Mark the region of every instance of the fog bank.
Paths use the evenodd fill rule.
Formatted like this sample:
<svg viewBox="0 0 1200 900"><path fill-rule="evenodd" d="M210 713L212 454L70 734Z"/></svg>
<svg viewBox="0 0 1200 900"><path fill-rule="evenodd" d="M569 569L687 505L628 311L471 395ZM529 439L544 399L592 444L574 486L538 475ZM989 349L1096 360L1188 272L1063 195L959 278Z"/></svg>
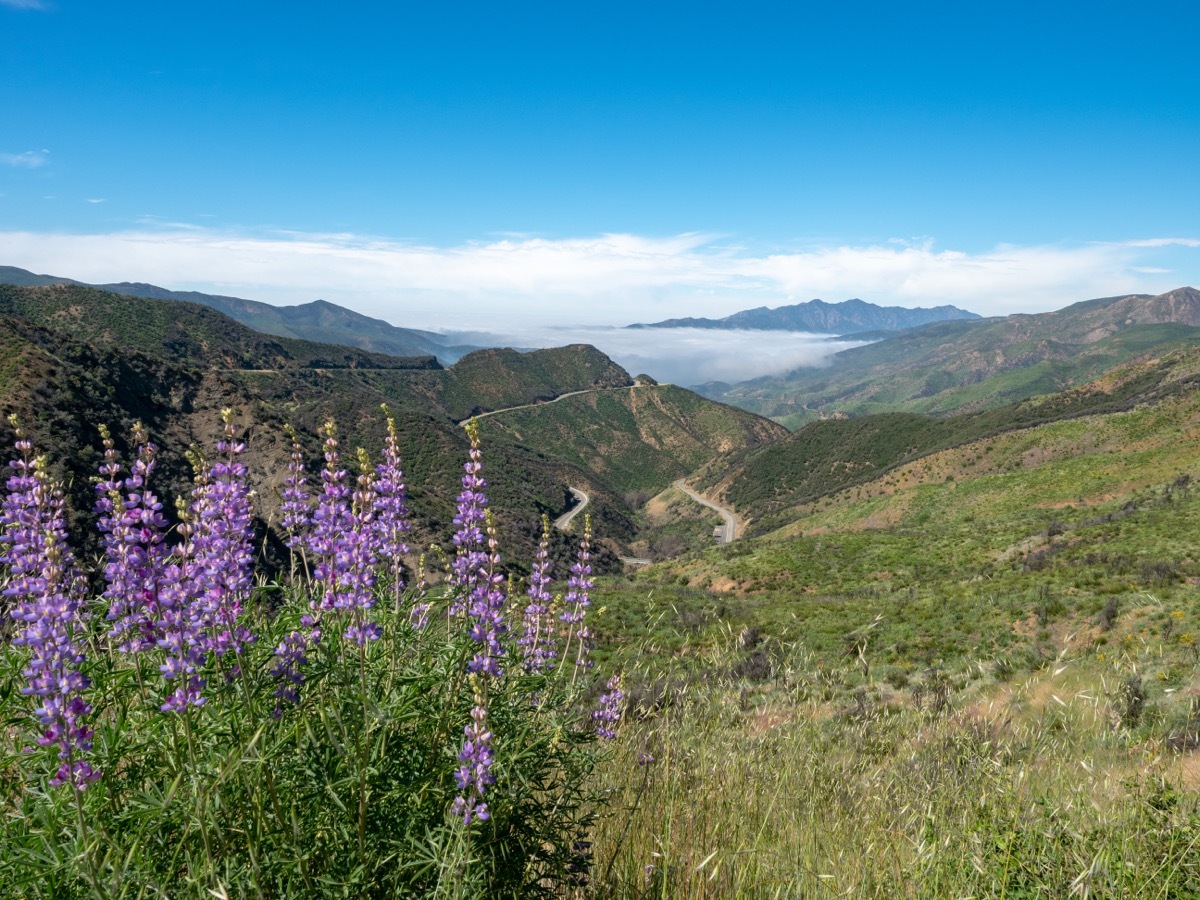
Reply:
<svg viewBox="0 0 1200 900"><path fill-rule="evenodd" d="M455 341L482 346L510 346L527 349L554 347L577 343L592 344L634 375L644 373L660 381L683 385L698 385L713 381L733 383L801 368L826 365L833 354L865 342L831 340L825 335L802 332L681 328L631 328L578 326L574 327L548 327L485 333L456 332L451 335Z"/></svg>

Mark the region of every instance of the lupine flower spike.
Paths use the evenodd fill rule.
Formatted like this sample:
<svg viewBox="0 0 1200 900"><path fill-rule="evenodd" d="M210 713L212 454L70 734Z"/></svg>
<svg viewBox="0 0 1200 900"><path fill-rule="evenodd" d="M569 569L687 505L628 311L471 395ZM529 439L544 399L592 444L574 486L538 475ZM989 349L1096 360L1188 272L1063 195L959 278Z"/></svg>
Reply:
<svg viewBox="0 0 1200 900"><path fill-rule="evenodd" d="M487 499L483 492L487 484L480 474L482 465L477 423L472 420L465 427L471 443L468 462L464 466L465 473L461 480L463 489L457 499L457 510L453 523L457 529L453 538L457 554L451 565L451 584L456 590L456 598L451 605L450 612L452 616L460 615L466 610L468 599L474 592L486 566L487 556L483 549L483 529Z"/></svg>
<svg viewBox="0 0 1200 900"><path fill-rule="evenodd" d="M619 673L611 677L606 684L606 692L601 695L597 709L590 716L597 726L597 736L602 739L611 739L616 737L616 727L621 717L622 702L625 696L620 689L621 678Z"/></svg>
<svg viewBox="0 0 1200 900"><path fill-rule="evenodd" d="M475 688L475 704L471 713L472 723L464 728L465 742L458 756L461 765L456 776L460 792L452 807L468 826L475 820L486 820L489 815L484 797L486 788L493 783L491 733L488 724L488 686L490 679L502 675L500 661L504 652L499 640L506 630L503 615L505 597L501 587L504 578L499 572L498 544L494 522L486 511L487 500L482 492L486 483L480 474L482 466L477 423L471 421L466 426L471 445L455 522L458 527L454 540L458 552L452 566L451 582L460 598L457 602L469 614L469 634L479 647L468 666ZM484 528L486 532L486 547L484 551Z"/></svg>
<svg viewBox="0 0 1200 900"><path fill-rule="evenodd" d="M137 653L155 647L159 639L159 588L165 562L166 549L164 539L167 523L157 496L151 491L149 482L156 465L157 448L148 439L139 422L132 430L138 456L125 480L120 478L121 468L109 430L101 424L100 430L105 449L95 509L99 516L99 527L104 537L106 591L103 595L109 604L108 619L114 624L108 635L119 641L118 650L129 653Z"/></svg>
<svg viewBox="0 0 1200 900"><path fill-rule="evenodd" d="M375 551L389 577L394 607L398 610L405 583L403 576L403 557L410 549L403 537L411 528L408 518L404 477L400 464L398 437L394 418L385 403L382 407L387 420L387 433L380 463L376 468L375 496L375 532L377 543Z"/></svg>
<svg viewBox="0 0 1200 900"><path fill-rule="evenodd" d="M379 625L365 619L365 612L375 605L374 587L376 580L375 569L378 561L375 550L377 544L375 523L376 507L375 474L370 465L366 451L360 448L357 452L360 472L352 498L352 530L343 536L342 551L344 562L341 567L341 589L337 603L338 607L351 613L351 622L344 633L347 639L359 645L382 636Z"/></svg>
<svg viewBox="0 0 1200 900"><path fill-rule="evenodd" d="M527 593L530 600L524 611L524 630L518 644L522 647L526 671L532 674L543 672L550 667L555 656L553 636L547 620L552 597L548 588L551 583L549 553L550 524L548 516L543 516L543 530L530 579Z"/></svg>
<svg viewBox="0 0 1200 900"><path fill-rule="evenodd" d="M91 750L93 730L85 723L93 708L82 698L90 683L82 673L85 656L80 635L87 615L83 605L85 586L66 540L64 501L61 489L50 482L43 457L34 457L31 443L10 416L17 438L16 447L19 457L8 464L13 471L7 482L7 493L0 516L0 561L7 565L10 578L4 594L16 600L11 615L21 626L12 643L29 648L30 663L22 673L29 682L22 693L36 697L40 705L33 711L44 731L38 739L39 746L56 749L60 765L50 781L52 786L70 783L80 791L100 776L83 756Z"/></svg>
<svg viewBox="0 0 1200 900"><path fill-rule="evenodd" d="M559 619L568 626L568 650L572 632L576 635L578 642L575 661L576 668L590 666L588 655L592 646L590 630L585 621L587 609L590 605L589 592L593 585L591 578L590 554L591 526L590 516L585 515L585 527L576 562L570 567L571 574L568 580L568 590L564 600L565 608Z"/></svg>
<svg viewBox="0 0 1200 900"><path fill-rule="evenodd" d="M477 686L474 705L471 712L472 722L464 728L465 738L464 745L458 757L461 764L455 775L460 793L455 799L451 809L454 814L463 818L464 824L469 825L475 820L486 821L490 816L487 805L483 799L486 789L496 781L491 771L493 762L492 735L488 725L488 710L486 697Z"/></svg>
<svg viewBox="0 0 1200 900"><path fill-rule="evenodd" d="M314 562L314 578L321 590L321 597L310 602L315 615L311 625L314 641L320 638L320 618L322 613L336 608L339 580L345 564L345 552L344 535L353 531L353 520L350 507L351 490L346 483L348 474L342 467L335 426L332 421L327 421L323 429L325 435L324 454L326 463L322 473L323 488L314 513L308 543Z"/></svg>
<svg viewBox="0 0 1200 900"><path fill-rule="evenodd" d="M190 577L204 628L203 642L206 650L219 658L231 650L237 656L254 637L241 621L242 612L249 599L253 582L252 510L246 479L248 468L240 459L246 445L238 440L232 410L226 408L222 413L225 428L223 438L217 445L219 455L195 497L191 518L193 523Z"/></svg>
<svg viewBox="0 0 1200 900"><path fill-rule="evenodd" d="M289 549L303 548L303 543L307 536L310 523L310 499L303 457L303 449L293 428L289 425L284 428L291 441L291 451L282 496L281 512L283 517L282 524L286 536L285 543Z"/></svg>

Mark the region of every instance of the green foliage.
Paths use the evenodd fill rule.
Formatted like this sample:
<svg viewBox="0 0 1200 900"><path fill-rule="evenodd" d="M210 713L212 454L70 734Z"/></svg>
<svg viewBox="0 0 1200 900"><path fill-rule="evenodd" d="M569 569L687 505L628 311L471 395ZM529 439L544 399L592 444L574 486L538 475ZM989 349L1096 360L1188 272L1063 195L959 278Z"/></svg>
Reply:
<svg viewBox="0 0 1200 900"><path fill-rule="evenodd" d="M831 414L863 415L891 411L946 414L996 406L1041 394L1080 386L1110 368L1149 352L1163 353L1195 342L1200 324L1200 293L1189 287L1156 297L1130 296L1086 301L1056 312L971 322L937 322L836 354L829 367L801 369L779 376L757 379L708 396L771 416L794 427Z"/></svg>
<svg viewBox="0 0 1200 900"><path fill-rule="evenodd" d="M211 889L233 896L535 896L569 880L573 841L588 828L593 807L588 787L594 741L569 670L544 677L521 676L511 660L512 674L489 685L489 721L495 735L496 781L487 794L491 819L467 830L447 812L457 791L453 772L473 701L471 681L463 672L474 645L465 635L445 630L444 606L439 605L441 626L418 632L408 625L409 609L379 611L385 637L360 656L357 648L329 635L311 656L300 704L273 719L275 680L269 676L273 648L295 623L293 611L259 623L261 637L241 661L241 673L210 671L208 704L181 717L158 712L162 691L156 671L101 654L88 671L99 718L94 759L105 776L83 794L80 826L69 789L46 789L47 770L23 780L37 757L24 757L16 734L28 733L29 701L16 691L18 653L5 653L0 709L7 737L0 745L0 794L7 812L0 827L0 880L7 896L56 897L206 896ZM287 610L304 605L304 596L288 590ZM99 887L88 885L89 865Z"/></svg>
<svg viewBox="0 0 1200 900"><path fill-rule="evenodd" d="M657 493L676 480L709 463L719 469L727 452L759 447L786 434L783 429L759 417L712 402L688 390L669 385L644 385L627 389L589 393L530 408L509 410L492 418L491 425L517 445L531 447L553 447L559 457L591 473L617 495L644 490Z"/></svg>
<svg viewBox="0 0 1200 900"><path fill-rule="evenodd" d="M758 533L779 525L788 508L873 480L908 463L941 450L958 447L1012 431L1034 428L1048 423L1129 410L1138 405L1188 396L1200 381L1200 350L1192 348L1170 354L1160 360L1109 373L1109 383L1027 400L992 409L943 418L899 412L810 423L783 440L747 452L730 477L727 472L714 472L710 480L729 478L726 497L742 515L754 518Z"/></svg>
<svg viewBox="0 0 1200 900"><path fill-rule="evenodd" d="M163 356L176 363L196 367L287 369L292 368L437 368L437 363L431 357L405 359L372 353L339 345L268 336L255 331L210 308L193 304L129 297L79 285L32 287L0 285L0 314L22 318L78 340L108 344Z"/></svg>

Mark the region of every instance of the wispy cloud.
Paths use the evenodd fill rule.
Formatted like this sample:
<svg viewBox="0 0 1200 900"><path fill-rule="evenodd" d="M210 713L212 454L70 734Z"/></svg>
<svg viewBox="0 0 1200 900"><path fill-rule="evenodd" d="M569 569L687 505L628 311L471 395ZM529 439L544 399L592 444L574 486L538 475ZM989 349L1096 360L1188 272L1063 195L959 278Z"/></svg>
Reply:
<svg viewBox="0 0 1200 900"><path fill-rule="evenodd" d="M44 149L27 151L19 153L0 153L0 165L7 165L20 168L39 168L47 164L49 151ZM7 0L0 0L0 4L5 3Z"/></svg>
<svg viewBox="0 0 1200 900"><path fill-rule="evenodd" d="M86 198L86 202L90 204L101 204L107 202L107 198Z"/></svg>
<svg viewBox="0 0 1200 900"><path fill-rule="evenodd" d="M49 4L40 0L0 0L0 6L24 10L45 10L49 9Z"/></svg>
<svg viewBox="0 0 1200 900"><path fill-rule="evenodd" d="M998 246L980 253L940 248L931 241L810 247L760 254L696 232L659 238L619 233L557 240L518 235L443 247L345 234L248 234L146 222L131 230L112 234L0 233L6 263L92 282L132 280L292 304L322 298L404 325L458 330L489 329L536 322L619 325L685 315L721 316L750 307L800 302L817 297L831 301L857 297L877 303L910 306L952 303L985 315L1053 309L1081 299L1130 292L1157 292L1200 280L1200 239L1183 237L1066 245Z"/></svg>

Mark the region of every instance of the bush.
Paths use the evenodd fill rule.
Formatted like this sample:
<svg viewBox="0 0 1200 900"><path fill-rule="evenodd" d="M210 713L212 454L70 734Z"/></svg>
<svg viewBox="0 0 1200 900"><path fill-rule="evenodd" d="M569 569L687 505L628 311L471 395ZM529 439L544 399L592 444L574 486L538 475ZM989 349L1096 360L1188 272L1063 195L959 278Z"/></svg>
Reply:
<svg viewBox="0 0 1200 900"><path fill-rule="evenodd" d="M313 511L299 463L290 472L284 507L298 557L293 580L253 582L248 494L231 417L216 462L197 459L197 485L171 548L150 482L154 448L140 435L137 461L125 472L109 439L97 504L105 532L104 595L90 597L66 541L62 498L26 441L19 442L0 532L17 634L0 655L0 881L7 896L53 897L230 896L550 896L587 881L589 835L597 802L590 785L601 736L611 736L622 700L615 678L593 713L585 698L597 692L587 676L589 543L585 535L560 617L550 615L545 540L535 564L521 629L505 623L520 598L504 590L475 439L459 505L456 549L444 587L404 586L401 567L404 494L392 437L379 467L363 465L352 492L329 427L321 494ZM34 705L42 753L27 739Z"/></svg>

